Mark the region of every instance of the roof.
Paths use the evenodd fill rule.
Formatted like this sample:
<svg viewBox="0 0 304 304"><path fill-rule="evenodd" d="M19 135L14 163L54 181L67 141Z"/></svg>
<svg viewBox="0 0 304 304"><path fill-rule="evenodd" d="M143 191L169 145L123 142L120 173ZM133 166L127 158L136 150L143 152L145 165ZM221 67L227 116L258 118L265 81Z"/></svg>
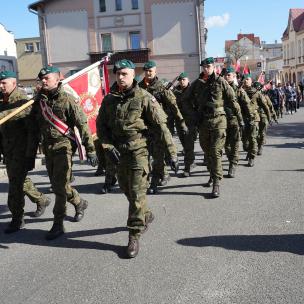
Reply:
<svg viewBox="0 0 304 304"><path fill-rule="evenodd" d="M260 47L261 45L260 38L253 35L255 34L252 33L248 34L244 34L240 33L237 36L237 40L226 40L225 43L225 50L226 52L229 51L229 50L233 44L234 44L238 41L244 38L251 40L254 45Z"/></svg>
<svg viewBox="0 0 304 304"><path fill-rule="evenodd" d="M37 1L29 5L28 4L28 9L32 9L33 10L38 11L39 4L40 5L44 3L50 1L48 0L39 0L41 1Z"/></svg>
<svg viewBox="0 0 304 304"><path fill-rule="evenodd" d="M302 9L297 8L299 9L290 9L289 12L288 24L283 34L283 38L288 38L289 34L289 32L291 21L295 32L298 32L304 30L304 9L300 8Z"/></svg>

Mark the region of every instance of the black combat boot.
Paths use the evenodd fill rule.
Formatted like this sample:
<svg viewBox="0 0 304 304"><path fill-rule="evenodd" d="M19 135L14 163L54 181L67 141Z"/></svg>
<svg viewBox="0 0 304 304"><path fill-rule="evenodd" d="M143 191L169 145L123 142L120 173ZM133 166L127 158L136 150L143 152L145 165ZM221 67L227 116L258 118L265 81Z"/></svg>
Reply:
<svg viewBox="0 0 304 304"><path fill-rule="evenodd" d="M166 186L170 180L171 179L170 175L166 175L164 176L160 179L160 180L158 185L161 186Z"/></svg>
<svg viewBox="0 0 304 304"><path fill-rule="evenodd" d="M20 220L20 218L13 218L11 222L9 223L7 227L4 231L7 234L14 233L18 231L23 228L25 224L23 216Z"/></svg>
<svg viewBox="0 0 304 304"><path fill-rule="evenodd" d="M148 230L149 226L153 221L154 220L154 216L152 212L150 212L146 215L145 216L145 226L143 232L142 230L142 234L146 232Z"/></svg>
<svg viewBox="0 0 304 304"><path fill-rule="evenodd" d="M215 181L213 185L213 187L211 195L213 198L218 198L220 195L219 185L218 181Z"/></svg>
<svg viewBox="0 0 304 304"><path fill-rule="evenodd" d="M259 146L258 149L257 155L262 155L263 147L264 146Z"/></svg>
<svg viewBox="0 0 304 304"><path fill-rule="evenodd" d="M109 193L113 191L113 189L117 181L117 178L114 176L106 176L104 185L103 186L100 193L103 194Z"/></svg>
<svg viewBox="0 0 304 304"><path fill-rule="evenodd" d="M130 258L134 258L138 255L139 249L139 241L135 236L131 235L129 235L129 240L127 248L127 256Z"/></svg>
<svg viewBox="0 0 304 304"><path fill-rule="evenodd" d="M147 194L157 194L158 190L158 189L157 185L155 185L151 184L149 188L147 190Z"/></svg>
<svg viewBox="0 0 304 304"><path fill-rule="evenodd" d="M53 240L57 238L65 233L64 225L63 224L63 220L59 220L61 221L54 221L52 228L47 233L45 237L46 240Z"/></svg>
<svg viewBox="0 0 304 304"><path fill-rule="evenodd" d="M76 212L74 217L74 221L77 222L81 221L84 216L84 211L88 206L88 202L82 198L80 198L80 203L76 205L74 205L75 209L75 213Z"/></svg>
<svg viewBox="0 0 304 304"><path fill-rule="evenodd" d="M190 169L191 171L190 167L191 169L190 165L185 165L185 166L182 176L185 177L189 177L190 175Z"/></svg>
<svg viewBox="0 0 304 304"><path fill-rule="evenodd" d="M233 178L235 177L236 165L235 165L232 163L229 164L228 176L229 178Z"/></svg>
<svg viewBox="0 0 304 304"><path fill-rule="evenodd" d="M41 204L42 203L37 203L37 208L35 212L33 213L33 217L39 217L43 215L46 209L46 207L50 205L51 201L51 199L47 197L46 197L44 202Z"/></svg>
<svg viewBox="0 0 304 304"><path fill-rule="evenodd" d="M249 158L248 163L248 167L253 167L254 165L254 159L253 158Z"/></svg>
<svg viewBox="0 0 304 304"><path fill-rule="evenodd" d="M100 176L104 175L104 170L102 166L100 165L99 165L95 173L93 174L96 176Z"/></svg>
<svg viewBox="0 0 304 304"><path fill-rule="evenodd" d="M205 187L211 187L213 183L213 180L211 176L210 177L207 183L204 184Z"/></svg>

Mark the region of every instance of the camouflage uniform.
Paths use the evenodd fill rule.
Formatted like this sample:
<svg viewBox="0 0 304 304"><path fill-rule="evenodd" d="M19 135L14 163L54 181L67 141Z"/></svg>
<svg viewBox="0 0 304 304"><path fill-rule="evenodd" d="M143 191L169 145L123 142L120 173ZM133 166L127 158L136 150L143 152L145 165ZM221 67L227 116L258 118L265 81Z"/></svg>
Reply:
<svg viewBox="0 0 304 304"><path fill-rule="evenodd" d="M46 162L46 166L55 197L55 205L53 210L54 216L54 224L62 224L64 218L66 214L66 200L74 205L77 213L77 206L81 204L82 200L76 190L70 186L70 182L72 162L72 158L74 142L66 136L62 134L43 117L40 106L39 101L44 98L43 93L47 96L46 104L59 119L68 125L70 129L74 130L75 125L80 133L81 139L87 153L95 153L93 141L88 126L87 122L79 106L75 101L74 97L65 92L59 84L58 88L49 92L41 90L37 95L35 99L36 101L34 110L34 114L37 120L42 137L42 143L45 154Z"/></svg>
<svg viewBox="0 0 304 304"><path fill-rule="evenodd" d="M270 121L267 116L263 108L259 108L260 117L259 128L258 136L257 140L258 144L258 155L262 155L262 148L263 146L266 142L266 135L268 127ZM268 95L262 93L262 95L269 109L270 114L273 119L273 120L277 121L277 116L274 109L273 105Z"/></svg>
<svg viewBox="0 0 304 304"><path fill-rule="evenodd" d="M177 125L180 129L185 130L186 126L183 118L177 106L176 102L176 98L171 90L167 90L161 81L160 82L156 76L155 78L151 83L147 84L144 79L139 83L139 87L143 88L155 97L162 107L167 116L173 117L177 123ZM151 187L157 186L160 180L169 175L165 166L165 147L163 142L159 140L154 131L152 131L150 135L152 139L152 143L151 145L153 148L151 153L153 158L152 173Z"/></svg>
<svg viewBox="0 0 304 304"><path fill-rule="evenodd" d="M26 158L33 158L36 154L37 144L38 140L34 133L35 126L30 118L31 107L30 107L16 115L2 125L1 128L3 139L2 139L4 154L6 161L6 168L9 181L8 200L8 206L12 214L12 221L18 226L23 218L25 201L24 198L25 193L34 203L38 203L42 205L49 203L44 195L37 190L29 178L26 179L27 172L26 165ZM0 100L0 118L4 117L16 107L17 107L24 103L27 99L26 95L18 89L16 88L9 96L7 100Z"/></svg>
<svg viewBox="0 0 304 304"><path fill-rule="evenodd" d="M230 168L238 164L239 156L239 152L240 130L240 125L243 126L244 124L239 103L233 103L234 108L228 103L224 108L226 113L227 123L226 138L225 147L225 151L230 164ZM238 92L234 91L236 95L236 97Z"/></svg>
<svg viewBox="0 0 304 304"><path fill-rule="evenodd" d="M195 109L193 103L183 99L183 95L187 94L187 90L189 89L190 85L183 89L180 85L175 88L174 93L175 94L178 107L183 117L188 128L188 134L183 134L178 126L177 131L184 150L184 163L186 172L190 172L190 168L192 164L194 164L195 157L194 150L194 144L197 137L198 131L196 118Z"/></svg>
<svg viewBox="0 0 304 304"><path fill-rule="evenodd" d="M230 163L234 165L237 165L239 158L239 147L240 135L239 124L236 116L234 116L230 121L229 117L232 110L226 107L227 119L227 135L225 149L228 158ZM245 137L246 132L250 133L252 129L251 126L252 124L253 114L250 107L250 100L247 95L244 89L240 88L233 82L229 83L236 95L237 99L245 125L242 129L242 137ZM253 137L249 136L251 142ZM252 142L249 143L252 145Z"/></svg>
<svg viewBox="0 0 304 304"><path fill-rule="evenodd" d="M172 137L166 125L166 117L158 103L152 95L137 86L135 80L132 88L122 93L119 91L118 86L114 85L111 92L104 99L97 118L97 135L101 140L104 150L109 151L114 147L120 152L120 161L118 165L118 179L120 187L125 194L129 202L129 212L127 224L130 234L138 239L145 226L147 218L151 213L147 206L146 196L148 169L148 156L147 141L146 137L148 128L152 127L164 141L171 156L176 156L176 150L172 141Z"/></svg>
<svg viewBox="0 0 304 304"><path fill-rule="evenodd" d="M189 101L193 100L197 113L197 118L199 122L199 136L200 144L205 154L205 157L207 161L207 167L210 172L210 176L213 182L213 185L218 185L223 176L222 163L222 151L225 146L227 122L226 118L225 107L229 106L234 113L239 113L235 95L233 90L225 80L221 76L216 76L214 72L207 80L203 80L203 74L201 74L199 78L192 83L187 94L184 98Z"/></svg>
<svg viewBox="0 0 304 304"><path fill-rule="evenodd" d="M268 120L270 121L270 114L269 109L261 92L256 89L252 87L246 87L245 85L244 89L250 99L250 104L252 111L254 115L254 125L250 126L252 127L252 131L248 134L252 138L245 137L244 140L244 150L248 152L248 159L252 161L255 157L257 153L258 148L257 145L257 141L260 119L261 121L260 114L262 110L265 114ZM250 141L254 145L252 146L249 145Z"/></svg>

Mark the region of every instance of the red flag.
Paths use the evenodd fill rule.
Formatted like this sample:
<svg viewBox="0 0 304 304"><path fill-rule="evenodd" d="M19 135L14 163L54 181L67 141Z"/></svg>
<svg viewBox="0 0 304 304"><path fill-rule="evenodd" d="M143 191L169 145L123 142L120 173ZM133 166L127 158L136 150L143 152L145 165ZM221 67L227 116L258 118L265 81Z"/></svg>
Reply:
<svg viewBox="0 0 304 304"><path fill-rule="evenodd" d="M262 73L260 74L257 81L264 85L265 81L265 76L264 72L260 72Z"/></svg>
<svg viewBox="0 0 304 304"><path fill-rule="evenodd" d="M109 92L109 82L108 73L106 65L109 60L107 56L101 61L95 63L71 76L65 79L62 83L65 91L74 96L78 101L88 119L88 124L91 131L92 135L96 135L96 120L100 106L102 102L104 95ZM103 70L103 81L101 80L100 73L100 68L104 69ZM105 92L103 95L103 87Z"/></svg>
<svg viewBox="0 0 304 304"><path fill-rule="evenodd" d="M235 72L240 73L241 66L240 61L241 60L237 60L235 66Z"/></svg>
<svg viewBox="0 0 304 304"><path fill-rule="evenodd" d="M250 74L250 70L246 62L243 69L243 75Z"/></svg>

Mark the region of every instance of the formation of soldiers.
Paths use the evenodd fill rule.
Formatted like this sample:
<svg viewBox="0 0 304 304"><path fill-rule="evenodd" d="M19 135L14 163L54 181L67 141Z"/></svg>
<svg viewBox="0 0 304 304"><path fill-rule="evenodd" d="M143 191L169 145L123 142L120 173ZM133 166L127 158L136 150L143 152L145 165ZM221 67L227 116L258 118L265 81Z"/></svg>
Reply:
<svg viewBox="0 0 304 304"><path fill-rule="evenodd" d="M215 198L220 197L220 182L223 177L222 158L224 150L229 161L228 177L234 178L239 160L240 142L247 153L248 166L253 168L256 155L262 155L268 125L282 116L285 93L274 86L267 92L263 89L263 85L253 81L251 75L245 75L240 83L232 66L227 68L223 76L215 74L214 58L210 57L201 62L202 71L198 78L190 84L187 73L183 72L177 78L179 84L175 87L170 84L166 86L157 78L157 67L154 61L147 62L144 66L144 79L138 83L135 79L135 63L125 59L116 62L114 66L116 81L102 102L96 122L98 138L93 141L88 126L86 117L74 97L65 92L61 86L59 69L53 66L43 67L38 76L41 81L41 89L37 92L33 104L9 120L1 126L3 147L9 181L8 204L13 218L4 232L9 233L18 232L24 225L24 195L28 196L37 206L34 216L41 216L51 200L37 190L26 173L34 169L38 144L41 142L46 161L46 166L55 199L53 224L46 236L46 240L53 240L64 233L64 219L66 215L66 202L73 204L75 208L74 220L78 222L82 219L88 204L71 185L72 171L72 158L77 149L81 158L80 141L85 148L87 161L93 166L99 165L95 175L100 175L105 169L105 182L101 193L110 192L117 181L129 202L129 210L127 224L129 236L126 252L129 259L137 256L139 249L139 240L155 217L147 205L147 194L154 194L158 192L158 187L167 184L170 178L167 165L177 174L179 167L177 151L172 135L175 126L184 152L184 168L182 176L187 179L195 165L194 145L197 138L204 153L205 163L210 174L209 180L204 186L212 187L211 196ZM4 117L28 100L16 86L16 73L8 71L0 73L1 100L0 105L0 118ZM79 130L80 138L75 131L75 127Z"/></svg>

